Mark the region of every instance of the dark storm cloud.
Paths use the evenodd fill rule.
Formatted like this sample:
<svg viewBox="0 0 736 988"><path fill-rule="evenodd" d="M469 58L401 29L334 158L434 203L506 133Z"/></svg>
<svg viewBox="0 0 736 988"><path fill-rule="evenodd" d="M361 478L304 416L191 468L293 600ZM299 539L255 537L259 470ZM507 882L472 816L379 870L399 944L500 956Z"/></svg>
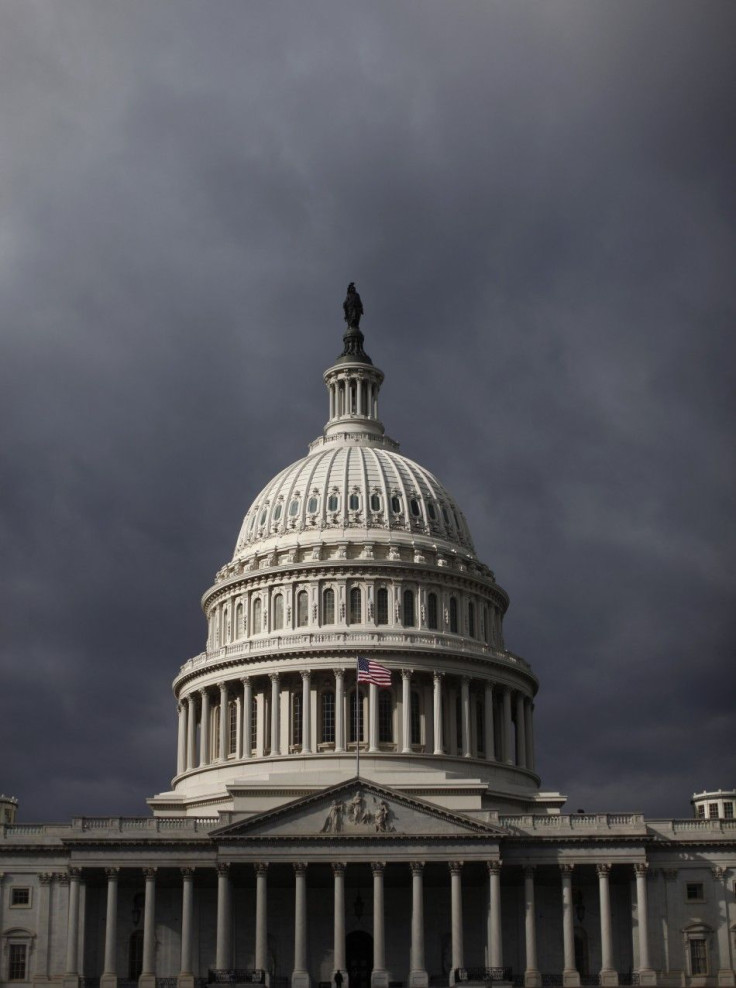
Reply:
<svg viewBox="0 0 736 988"><path fill-rule="evenodd" d="M23 3L6 4L0 53L3 129L0 236L4 355L0 372L0 426L5 454L0 539L4 609L0 788L18 795L25 819L144 812L143 797L166 788L174 766L175 722L170 683L180 663L201 649L205 635L197 600L232 549L243 513L268 478L304 451L327 417L320 373L339 352L343 287L354 278L364 298L367 349L386 373L381 416L406 453L438 474L464 507L480 554L511 594L506 643L530 660L541 681L536 732L543 786L569 792L571 809L643 809L652 814L685 814L692 789L733 784L733 421L734 119L733 8L721 3L217 3Z"/></svg>

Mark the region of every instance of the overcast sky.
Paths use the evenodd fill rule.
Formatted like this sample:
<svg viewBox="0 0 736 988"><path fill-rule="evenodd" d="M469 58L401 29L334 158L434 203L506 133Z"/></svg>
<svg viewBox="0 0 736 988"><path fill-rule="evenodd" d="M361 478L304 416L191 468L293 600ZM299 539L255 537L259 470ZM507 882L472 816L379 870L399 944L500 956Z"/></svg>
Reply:
<svg viewBox="0 0 736 988"><path fill-rule="evenodd" d="M0 326L2 664L0 668L0 790L20 798L20 820L63 820L77 814L146 814L145 798L169 787L176 759L175 703L169 686L181 663L203 649L206 628L198 600L233 550L243 515L262 486L320 433L328 413L321 373L341 350L342 300L351 279L363 296L366 349L386 374L381 411L388 433L447 486L466 513L478 553L510 594L506 644L529 661L541 681L535 712L541 785L568 794L567 808L687 816L693 790L734 786L734 355L736 244L736 5L725 0L580 2L347 0L139 0L2 0L0 41Z"/></svg>

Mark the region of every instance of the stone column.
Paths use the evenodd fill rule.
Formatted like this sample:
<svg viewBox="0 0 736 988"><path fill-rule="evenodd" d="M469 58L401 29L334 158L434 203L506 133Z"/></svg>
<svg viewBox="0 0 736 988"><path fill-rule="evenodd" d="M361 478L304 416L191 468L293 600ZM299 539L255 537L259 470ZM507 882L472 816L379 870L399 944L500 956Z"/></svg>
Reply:
<svg viewBox="0 0 736 988"><path fill-rule="evenodd" d="M379 751L378 740L378 688L376 684L372 682L369 685L369 708L368 712L369 720L369 744L368 751L372 753ZM360 702L359 693L355 702Z"/></svg>
<svg viewBox="0 0 736 988"><path fill-rule="evenodd" d="M640 985L656 985L656 976L650 962L648 922L647 881L648 863L637 863L634 865L636 878L636 895L639 938L639 963L638 968Z"/></svg>
<svg viewBox="0 0 736 988"><path fill-rule="evenodd" d="M177 775L181 774L185 771L186 763L187 724L187 703L182 700L177 704L178 720L177 766Z"/></svg>
<svg viewBox="0 0 736 988"><path fill-rule="evenodd" d="M65 985L77 982L79 974L78 965L79 914L80 879L81 873L79 868L69 868L69 887L68 910L66 954L66 968L64 980Z"/></svg>
<svg viewBox="0 0 736 988"><path fill-rule="evenodd" d="M598 864L597 869L599 884L600 916L601 932L601 954L602 964L600 974L601 985L618 985L618 975L613 966L612 951L612 934L609 884L610 864Z"/></svg>
<svg viewBox="0 0 736 988"><path fill-rule="evenodd" d="M428 988L428 974L425 968L424 925L423 862L412 862L410 866L412 873L412 901L409 988Z"/></svg>
<svg viewBox="0 0 736 988"><path fill-rule="evenodd" d="M373 970L371 974L371 988L388 988L388 973L385 967L385 931L384 908L384 875L385 863L373 861L371 865L373 876Z"/></svg>
<svg viewBox="0 0 736 988"><path fill-rule="evenodd" d="M499 968L503 967L502 948L501 905L501 894L500 883L501 861L492 861L487 864L489 875L489 912L488 935L488 960L490 968Z"/></svg>
<svg viewBox="0 0 736 988"><path fill-rule="evenodd" d="M268 863L260 862L255 865L256 877L256 913L255 936L255 968L266 972L268 963L267 950L267 875Z"/></svg>
<svg viewBox="0 0 736 988"><path fill-rule="evenodd" d="M525 714L525 699L522 693L517 693L516 698L516 764L520 767L526 767L526 737Z"/></svg>
<svg viewBox="0 0 736 988"><path fill-rule="evenodd" d="M188 708L187 727L186 770L190 770L196 767L196 699L194 695L189 695L186 700Z"/></svg>
<svg viewBox="0 0 736 988"><path fill-rule="evenodd" d="M487 760L496 760L494 729L493 702L493 685L488 682L485 686L484 705L484 728L485 756Z"/></svg>
<svg viewBox="0 0 736 988"><path fill-rule="evenodd" d="M470 693L469 689L470 683L469 677L463 676L461 680L461 725L462 755L467 758L471 757L470 724Z"/></svg>
<svg viewBox="0 0 736 988"><path fill-rule="evenodd" d="M401 669L402 683L402 753L407 754L412 752L411 743L411 670L405 669Z"/></svg>
<svg viewBox="0 0 736 988"><path fill-rule="evenodd" d="M194 973L192 968L193 946L193 916L194 912L193 889L193 876L194 868L185 867L181 869L182 879L182 913L180 974L178 980L178 988L194 988Z"/></svg>
<svg viewBox="0 0 736 988"><path fill-rule="evenodd" d="M311 741L311 676L310 671L301 671L302 683L302 754L312 754Z"/></svg>
<svg viewBox="0 0 736 988"><path fill-rule="evenodd" d="M280 680L279 673L275 672L268 674L271 681L271 756L277 756L281 754L280 741Z"/></svg>
<svg viewBox="0 0 736 988"><path fill-rule="evenodd" d="M301 862L294 864L295 880L295 918L294 941L294 968L291 979L291 988L310 988L310 979L307 967L307 910L306 879L307 863Z"/></svg>
<svg viewBox="0 0 736 988"><path fill-rule="evenodd" d="M341 753L345 751L345 736L344 681L344 669L335 669L335 753Z"/></svg>
<svg viewBox="0 0 736 988"><path fill-rule="evenodd" d="M572 893L572 876L573 864L564 863L559 866L561 874L562 908L563 938L563 987L568 988L575 988L580 985L580 976L575 965L573 900Z"/></svg>
<svg viewBox="0 0 736 988"><path fill-rule="evenodd" d="M532 721L533 705L531 698L526 698L525 703L526 748L526 767L533 772L535 767L534 750L533 727Z"/></svg>
<svg viewBox="0 0 736 988"><path fill-rule="evenodd" d="M454 984L457 978L457 970L464 967L462 897L462 885L461 876L462 862L449 862L451 885L451 966L450 983Z"/></svg>
<svg viewBox="0 0 736 988"><path fill-rule="evenodd" d="M734 986L736 982L734 974L734 963L731 951L731 941L732 927L728 926L729 912L727 883L728 885L727 869L721 866L716 866L711 869L713 880L713 888L714 896L721 919L718 924L717 937L718 968L715 981L718 986Z"/></svg>
<svg viewBox="0 0 736 988"><path fill-rule="evenodd" d="M443 755L443 732L442 727L443 723L442 718L443 713L442 700L442 673L435 672L433 678L433 708L434 730L434 755Z"/></svg>
<svg viewBox="0 0 736 988"><path fill-rule="evenodd" d="M100 981L100 988L116 988L117 982L117 967L116 963L117 943L118 880L119 869L116 867L104 869L107 879L107 897L103 971Z"/></svg>
<svg viewBox="0 0 736 988"><path fill-rule="evenodd" d="M38 944L35 951L35 961L33 967L33 981L48 980L49 932L49 926L51 901L51 888L54 877L53 873L43 873L39 875L40 891L38 931ZM0 930L4 929L2 918L2 904L3 892L2 885L3 873L0 871Z"/></svg>
<svg viewBox="0 0 736 988"><path fill-rule="evenodd" d="M145 884L144 914L143 927L143 945L142 970L139 980L139 988L155 988L155 890L155 884L156 868L144 868Z"/></svg>
<svg viewBox="0 0 736 988"><path fill-rule="evenodd" d="M242 697L236 694L234 701L235 707L235 723L236 727L235 748L235 759L240 760L243 756L243 733L242 728L243 724Z"/></svg>
<svg viewBox="0 0 736 988"><path fill-rule="evenodd" d="M513 755L512 721L511 710L511 692L508 687L504 687L502 695L503 713L503 760L508 764L513 764L514 760Z"/></svg>
<svg viewBox="0 0 736 988"><path fill-rule="evenodd" d="M538 988L542 983L542 978L537 966L536 925L534 878L534 866L528 866L524 868L525 912L525 927L526 967L524 977L525 988Z"/></svg>
<svg viewBox="0 0 736 988"><path fill-rule="evenodd" d="M219 761L223 762L227 761L229 744L228 691L227 682L220 682L218 685L220 693L220 698L219 705L220 709L219 728Z"/></svg>
<svg viewBox="0 0 736 988"><path fill-rule="evenodd" d="M343 977L343 988L349 988L345 957L345 904L344 885L345 863L332 863L334 882L334 957L333 961L334 967L332 978L333 982L336 973L340 971Z"/></svg>
<svg viewBox="0 0 736 988"><path fill-rule="evenodd" d="M210 757L210 707L209 694L206 688L200 689L201 701L200 732L200 766L208 764Z"/></svg>
<svg viewBox="0 0 736 988"><path fill-rule="evenodd" d="M217 863L218 882L217 887L216 953L215 966L218 970L231 970L232 962L231 933L232 922L231 913L231 885L229 875L229 863Z"/></svg>
<svg viewBox="0 0 736 988"><path fill-rule="evenodd" d="M242 727L242 757L248 759L252 757L252 749L251 745L252 731L252 686L250 677L243 677L241 681L243 686Z"/></svg>

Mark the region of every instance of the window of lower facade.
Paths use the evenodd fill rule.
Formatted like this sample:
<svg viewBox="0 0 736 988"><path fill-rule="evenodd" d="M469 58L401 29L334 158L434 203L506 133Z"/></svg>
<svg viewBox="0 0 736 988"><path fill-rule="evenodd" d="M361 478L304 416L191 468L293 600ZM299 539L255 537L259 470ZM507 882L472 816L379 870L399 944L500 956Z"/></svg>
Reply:
<svg viewBox="0 0 736 988"><path fill-rule="evenodd" d="M31 904L31 889L27 886L12 886L10 892L10 908L29 908Z"/></svg>
<svg viewBox="0 0 736 988"><path fill-rule="evenodd" d="M693 902L700 902L704 901L704 883L700 882L688 882L686 885L686 900Z"/></svg>
<svg viewBox="0 0 736 988"><path fill-rule="evenodd" d="M22 982L28 980L28 945L24 943L14 943L10 942L8 946L8 981L13 982Z"/></svg>
<svg viewBox="0 0 736 988"><path fill-rule="evenodd" d="M320 739L320 744L335 744L335 696L334 692L328 690L321 693Z"/></svg>
<svg viewBox="0 0 736 988"><path fill-rule="evenodd" d="M378 731L379 735L378 739L380 744L391 744L393 741L393 697L389 690L382 689L379 693L378 702Z"/></svg>
<svg viewBox="0 0 736 988"><path fill-rule="evenodd" d="M708 974L707 942L704 938L694 938L689 941L689 955L691 974L693 976Z"/></svg>

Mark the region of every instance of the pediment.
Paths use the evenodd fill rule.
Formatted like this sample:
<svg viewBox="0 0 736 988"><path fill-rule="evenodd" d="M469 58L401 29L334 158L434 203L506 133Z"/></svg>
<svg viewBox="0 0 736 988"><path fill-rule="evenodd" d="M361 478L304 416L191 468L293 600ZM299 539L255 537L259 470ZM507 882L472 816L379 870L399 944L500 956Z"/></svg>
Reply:
<svg viewBox="0 0 736 988"><path fill-rule="evenodd" d="M233 840L259 837L276 838L283 837L343 839L439 838L450 837L494 839L506 833L502 829L464 816L425 801L355 777L350 780L298 799L277 808L231 824L210 833L217 840Z"/></svg>

